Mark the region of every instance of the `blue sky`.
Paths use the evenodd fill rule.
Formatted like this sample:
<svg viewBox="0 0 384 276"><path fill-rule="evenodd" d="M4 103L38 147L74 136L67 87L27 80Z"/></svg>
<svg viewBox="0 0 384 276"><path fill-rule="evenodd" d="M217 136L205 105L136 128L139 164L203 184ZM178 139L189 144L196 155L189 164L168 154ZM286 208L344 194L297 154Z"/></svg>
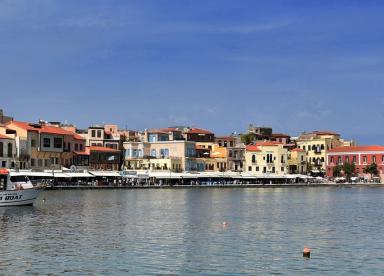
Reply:
<svg viewBox="0 0 384 276"><path fill-rule="evenodd" d="M211 129L220 134L245 131L249 123L274 126L275 131L297 135L301 132L319 129L340 131L346 138L356 138L360 144L384 144L383 122L384 118L384 1L325 1L193 0L60 0L0 0L0 64L1 106L6 112L20 120L35 121L40 118L53 121L67 121L82 127L97 123L116 123L131 130L173 125L192 125Z"/></svg>

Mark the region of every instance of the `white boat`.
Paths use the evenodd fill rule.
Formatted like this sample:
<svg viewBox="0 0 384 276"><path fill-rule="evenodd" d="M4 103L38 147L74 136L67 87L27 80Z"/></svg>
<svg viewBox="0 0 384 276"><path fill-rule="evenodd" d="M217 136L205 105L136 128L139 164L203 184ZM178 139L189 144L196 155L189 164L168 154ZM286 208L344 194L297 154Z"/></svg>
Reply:
<svg viewBox="0 0 384 276"><path fill-rule="evenodd" d="M31 206L40 193L39 189L35 188L27 176L20 173L14 173L9 171L5 169L0 169L0 207L13 206Z"/></svg>

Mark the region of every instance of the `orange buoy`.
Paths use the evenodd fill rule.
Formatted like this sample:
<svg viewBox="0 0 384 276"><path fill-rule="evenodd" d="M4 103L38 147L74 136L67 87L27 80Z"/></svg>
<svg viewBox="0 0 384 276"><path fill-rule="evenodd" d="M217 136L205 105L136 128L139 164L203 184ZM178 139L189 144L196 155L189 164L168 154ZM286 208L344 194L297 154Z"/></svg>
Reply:
<svg viewBox="0 0 384 276"><path fill-rule="evenodd" d="M312 257L311 256L311 252L310 248L305 247L303 250L303 257L308 258Z"/></svg>

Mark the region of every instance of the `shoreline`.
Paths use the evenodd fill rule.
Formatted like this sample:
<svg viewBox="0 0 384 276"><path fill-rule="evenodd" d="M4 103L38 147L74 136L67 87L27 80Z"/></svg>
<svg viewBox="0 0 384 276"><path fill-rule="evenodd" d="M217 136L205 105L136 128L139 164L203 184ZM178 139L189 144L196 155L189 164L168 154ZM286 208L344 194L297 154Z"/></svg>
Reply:
<svg viewBox="0 0 384 276"><path fill-rule="evenodd" d="M336 184L332 183L324 183L308 184L305 183L301 184L242 184L233 185L229 184L223 185L179 185L145 186L83 186L59 186L47 187L43 190L124 190L153 189L155 190L160 189L219 189L248 188L314 188L323 187L346 188L384 188L384 184L380 183L376 184L370 183L365 184L363 183L354 184L348 183L343 184L341 183Z"/></svg>

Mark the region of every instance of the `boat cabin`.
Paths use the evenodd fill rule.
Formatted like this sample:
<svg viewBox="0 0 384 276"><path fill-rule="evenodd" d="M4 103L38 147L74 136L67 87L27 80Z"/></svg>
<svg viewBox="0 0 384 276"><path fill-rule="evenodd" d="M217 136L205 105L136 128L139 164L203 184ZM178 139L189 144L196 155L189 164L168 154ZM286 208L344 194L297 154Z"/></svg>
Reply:
<svg viewBox="0 0 384 276"><path fill-rule="evenodd" d="M18 190L34 188L27 176L21 174L15 173L13 173L6 169L0 169L0 191L11 190Z"/></svg>

